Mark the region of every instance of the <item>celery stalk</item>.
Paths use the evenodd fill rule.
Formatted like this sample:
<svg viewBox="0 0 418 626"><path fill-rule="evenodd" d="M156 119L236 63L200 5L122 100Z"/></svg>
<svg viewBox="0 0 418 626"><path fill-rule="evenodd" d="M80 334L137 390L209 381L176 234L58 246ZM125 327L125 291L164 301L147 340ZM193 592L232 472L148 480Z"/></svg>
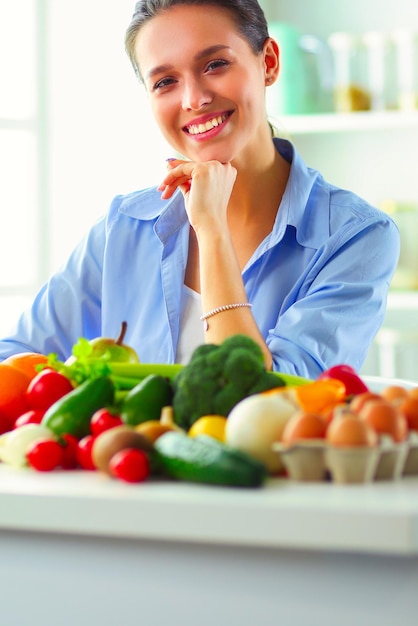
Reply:
<svg viewBox="0 0 418 626"><path fill-rule="evenodd" d="M171 379L175 377L177 373L181 371L184 365L178 364L158 364L138 363L108 362L111 377L117 379L136 379L138 383L147 376L152 374L155 375L159 375Z"/></svg>
<svg viewBox="0 0 418 626"><path fill-rule="evenodd" d="M280 377L284 382L286 386L298 386L308 384L313 382L312 380L302 377L296 375L283 373L279 371L273 372Z"/></svg>

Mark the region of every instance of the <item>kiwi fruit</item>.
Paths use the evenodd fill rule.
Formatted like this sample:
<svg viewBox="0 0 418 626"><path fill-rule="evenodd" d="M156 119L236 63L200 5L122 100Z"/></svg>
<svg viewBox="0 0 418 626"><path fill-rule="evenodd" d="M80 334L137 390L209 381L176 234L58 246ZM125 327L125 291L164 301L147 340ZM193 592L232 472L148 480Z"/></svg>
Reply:
<svg viewBox="0 0 418 626"><path fill-rule="evenodd" d="M145 452L151 453L154 449L152 443L144 436L135 430L135 428L127 425L120 425L105 431L99 434L94 441L92 449L92 461L97 469L105 473L110 474L109 467L109 463L112 457L118 452L125 449L133 448L142 450Z"/></svg>

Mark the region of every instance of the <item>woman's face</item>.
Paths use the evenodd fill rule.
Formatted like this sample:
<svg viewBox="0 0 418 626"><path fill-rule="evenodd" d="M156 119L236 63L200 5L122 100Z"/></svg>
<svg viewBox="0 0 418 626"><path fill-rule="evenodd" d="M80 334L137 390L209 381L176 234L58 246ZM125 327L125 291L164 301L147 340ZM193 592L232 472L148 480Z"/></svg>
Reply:
<svg viewBox="0 0 418 626"><path fill-rule="evenodd" d="M266 127L265 100L266 69L272 62L266 49L270 49L272 44L267 42L263 54L256 55L237 29L228 11L217 7L185 6L177 5L153 18L142 27L137 36L135 47L136 60L148 94L154 116L164 136L173 149L192 160L205 161L214 159L224 162L232 161L241 154L250 156L251 147L260 149L259 140Z"/></svg>

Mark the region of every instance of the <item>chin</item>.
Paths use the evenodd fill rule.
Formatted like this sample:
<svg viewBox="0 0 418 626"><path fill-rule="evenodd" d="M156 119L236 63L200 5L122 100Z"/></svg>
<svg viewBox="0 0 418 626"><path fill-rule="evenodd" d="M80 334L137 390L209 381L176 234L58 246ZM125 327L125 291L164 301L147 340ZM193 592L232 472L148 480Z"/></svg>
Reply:
<svg viewBox="0 0 418 626"><path fill-rule="evenodd" d="M202 150L194 151L193 157L191 154L188 158L197 162L218 161L222 163L226 163L230 162L234 159L236 155L229 150L221 150L213 148L208 148Z"/></svg>

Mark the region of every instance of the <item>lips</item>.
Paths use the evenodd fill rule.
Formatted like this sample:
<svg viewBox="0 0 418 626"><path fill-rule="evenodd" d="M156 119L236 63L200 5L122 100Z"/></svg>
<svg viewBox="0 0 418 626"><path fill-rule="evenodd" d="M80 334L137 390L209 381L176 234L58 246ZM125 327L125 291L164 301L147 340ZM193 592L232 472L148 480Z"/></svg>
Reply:
<svg viewBox="0 0 418 626"><path fill-rule="evenodd" d="M203 122L188 125L183 128L185 132L191 135L197 135L205 133L224 124L226 120L230 117L231 113L228 112L223 114L212 117L207 119Z"/></svg>

